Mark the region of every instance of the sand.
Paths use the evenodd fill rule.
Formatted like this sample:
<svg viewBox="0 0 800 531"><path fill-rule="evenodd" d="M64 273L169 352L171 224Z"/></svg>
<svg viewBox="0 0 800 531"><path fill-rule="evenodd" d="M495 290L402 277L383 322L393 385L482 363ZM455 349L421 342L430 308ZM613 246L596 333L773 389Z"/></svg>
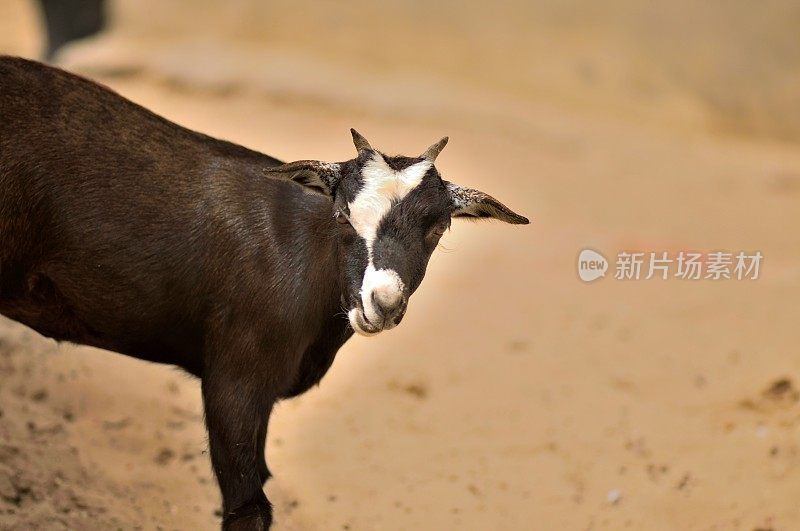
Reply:
<svg viewBox="0 0 800 531"><path fill-rule="evenodd" d="M275 505L277 530L604 529L794 529L800 526L800 371L798 313L800 248L794 231L800 224L800 154L795 145L758 136L729 136L723 131L572 108L545 100L516 107L487 100L468 110L478 90L440 112L404 111L379 102L363 107L338 97L324 99L236 84L223 91L191 87L165 69L112 72L101 60L85 61L84 70L130 98L182 124L288 159L342 160L353 155L347 128L356 127L378 148L412 155L447 133L451 142L436 163L445 178L487 190L533 220L529 227L458 221L444 238L400 328L373 338L354 338L342 350L320 387L276 408L266 450L274 477L266 488ZM219 500L208 462L198 383L176 370L85 347L57 344L7 320L0 321L0 527L16 529L215 529ZM757 281L616 281L611 276L587 285L578 279L575 259L585 246L613 257L623 249L676 252L681 249L762 251L765 259Z"/></svg>

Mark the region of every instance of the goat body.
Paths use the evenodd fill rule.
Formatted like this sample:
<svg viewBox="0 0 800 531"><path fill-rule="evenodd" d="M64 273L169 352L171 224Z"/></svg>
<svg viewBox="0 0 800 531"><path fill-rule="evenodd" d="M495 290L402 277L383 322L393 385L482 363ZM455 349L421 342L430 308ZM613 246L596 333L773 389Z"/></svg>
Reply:
<svg viewBox="0 0 800 531"><path fill-rule="evenodd" d="M301 393L318 382L332 363L335 353L353 333L341 309L341 280L336 261L337 244L329 197L308 192L295 183L264 177L263 170L281 164L277 159L185 129L154 114L93 82L31 61L0 56L0 313L54 339L90 345L151 361L174 364L201 378L212 461L223 495L227 526L269 526L271 510L261 488L269 473L264 462L264 441L269 412L276 400Z"/></svg>

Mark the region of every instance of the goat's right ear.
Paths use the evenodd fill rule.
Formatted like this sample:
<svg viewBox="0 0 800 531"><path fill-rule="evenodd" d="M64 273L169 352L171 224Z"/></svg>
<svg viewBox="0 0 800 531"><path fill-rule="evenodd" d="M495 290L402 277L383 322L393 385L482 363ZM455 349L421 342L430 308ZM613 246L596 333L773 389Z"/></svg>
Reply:
<svg viewBox="0 0 800 531"><path fill-rule="evenodd" d="M304 160L284 164L264 169L264 174L269 177L290 180L309 188L327 195L332 195L341 178L341 165L337 163L330 163L318 161Z"/></svg>

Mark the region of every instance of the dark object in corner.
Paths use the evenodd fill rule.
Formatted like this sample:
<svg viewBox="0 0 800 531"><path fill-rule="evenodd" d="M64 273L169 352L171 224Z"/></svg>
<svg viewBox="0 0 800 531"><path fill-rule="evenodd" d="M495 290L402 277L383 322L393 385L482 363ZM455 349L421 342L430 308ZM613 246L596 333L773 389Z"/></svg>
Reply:
<svg viewBox="0 0 800 531"><path fill-rule="evenodd" d="M47 31L47 47L45 53L45 58L50 61L59 49L68 42L96 34L104 28L106 20L105 0L40 0Z"/></svg>

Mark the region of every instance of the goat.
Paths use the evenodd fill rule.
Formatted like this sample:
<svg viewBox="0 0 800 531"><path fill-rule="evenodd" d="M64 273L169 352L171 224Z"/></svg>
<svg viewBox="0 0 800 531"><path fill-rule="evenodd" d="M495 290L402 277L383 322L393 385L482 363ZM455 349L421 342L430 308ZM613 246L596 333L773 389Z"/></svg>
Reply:
<svg viewBox="0 0 800 531"><path fill-rule="evenodd" d="M320 382L339 348L355 333L371 336L400 324L411 296L423 279L428 260L453 217L494 218L519 225L529 222L487 194L443 181L433 162L448 140L444 138L418 157L388 156L372 148L365 138L351 130L358 157L344 162L299 161L287 163L240 146L185 129L84 78L28 60L0 56L0 313L56 340L85 344L146 360L176 365L200 378L212 465L223 497L223 529L267 529L272 523L272 508L261 487L270 476L265 460L264 446L270 412L276 401L299 395Z"/></svg>

